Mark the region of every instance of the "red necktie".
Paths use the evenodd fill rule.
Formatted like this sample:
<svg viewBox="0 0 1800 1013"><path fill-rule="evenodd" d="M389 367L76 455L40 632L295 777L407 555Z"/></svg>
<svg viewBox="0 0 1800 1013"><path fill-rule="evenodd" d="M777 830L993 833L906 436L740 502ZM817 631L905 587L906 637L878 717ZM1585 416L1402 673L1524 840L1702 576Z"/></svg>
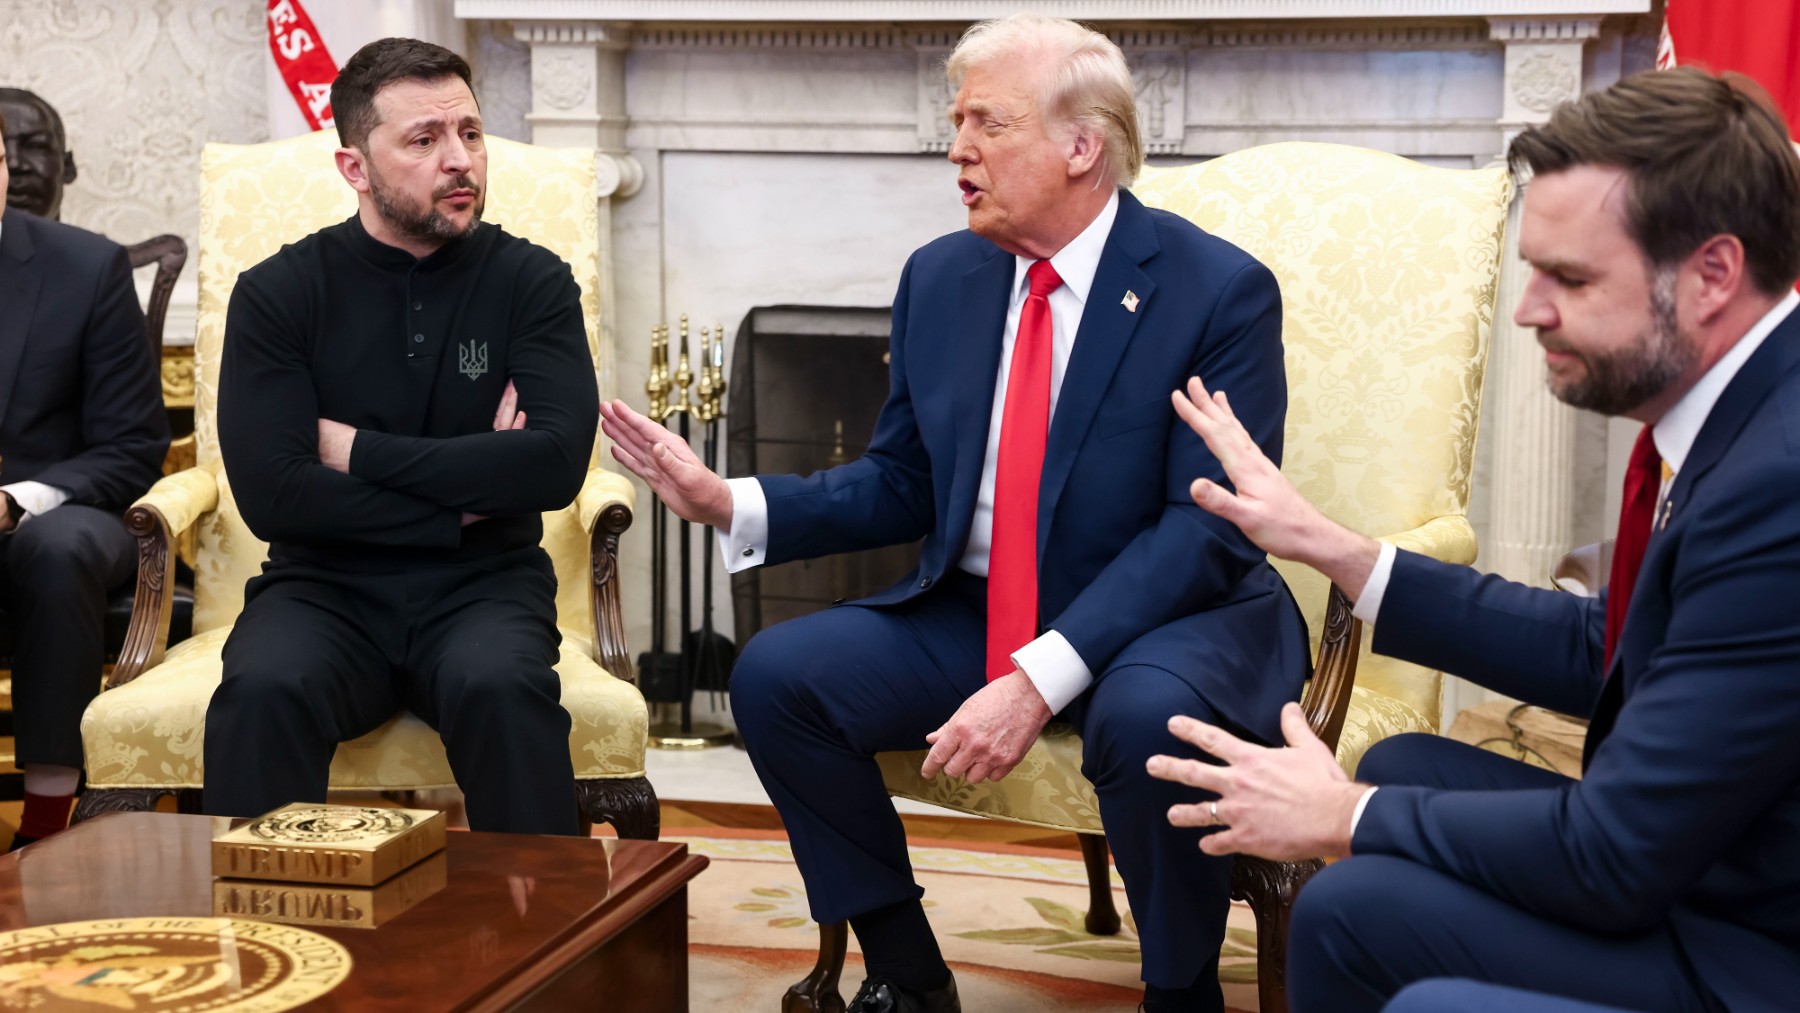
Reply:
<svg viewBox="0 0 1800 1013"><path fill-rule="evenodd" d="M1662 481L1661 459L1652 439L1650 426L1644 426L1635 444L1624 477L1622 507L1609 580L1605 635L1605 662L1609 670L1651 532L1653 517Z"/></svg>
<svg viewBox="0 0 1800 1013"><path fill-rule="evenodd" d="M1049 423L1053 327L1048 295L1063 283L1047 260L1037 261L1027 271L1030 289L1022 309L1007 381L996 470L988 582L987 680L993 681L1014 671L1011 654L1036 637L1038 618L1036 527L1041 474Z"/></svg>

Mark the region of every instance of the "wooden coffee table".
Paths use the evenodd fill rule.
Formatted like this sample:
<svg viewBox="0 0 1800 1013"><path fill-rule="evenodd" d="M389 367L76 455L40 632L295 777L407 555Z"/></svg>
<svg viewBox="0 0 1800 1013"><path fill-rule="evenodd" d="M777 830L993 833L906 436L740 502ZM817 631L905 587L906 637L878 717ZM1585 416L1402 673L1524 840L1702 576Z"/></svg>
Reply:
<svg viewBox="0 0 1800 1013"><path fill-rule="evenodd" d="M343 944L355 963L348 979L306 1009L356 1011L592 1010L625 1013L673 1013L688 1009L686 886L708 863L676 843L452 832L447 836L447 886L376 928L304 927ZM107 918L215 915L209 842L234 821L157 812L98 816L35 845L0 858L0 931Z"/></svg>

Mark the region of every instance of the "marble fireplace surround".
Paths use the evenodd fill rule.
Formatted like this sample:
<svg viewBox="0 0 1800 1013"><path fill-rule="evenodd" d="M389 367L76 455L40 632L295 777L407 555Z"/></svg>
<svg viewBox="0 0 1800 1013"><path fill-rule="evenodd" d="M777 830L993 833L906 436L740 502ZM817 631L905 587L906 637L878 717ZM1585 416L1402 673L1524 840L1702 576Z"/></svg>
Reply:
<svg viewBox="0 0 1800 1013"><path fill-rule="evenodd" d="M1652 0L1043 0L1031 3L967 0L454 0L457 18L505 23L529 51L530 141L597 148L602 158L603 394L642 403L649 328L685 312L733 331L752 306L786 303L885 307L909 251L963 224L950 167L942 161L950 135L941 63L968 22L1027 9L1089 21L1118 40L1134 67L1142 125L1153 161L1179 163L1283 139L1324 140L1363 145L1447 166L1490 165L1516 130L1544 119L1556 103L1652 64L1657 29ZM1536 344L1507 320L1522 279L1516 255L1507 255L1483 414L1508 422L1484 425L1472 518L1483 545L1480 568L1539 584L1565 549L1600 537L1610 443L1621 441L1601 420L1579 417L1546 394ZM623 555L627 582L648 592L646 525L637 525ZM635 647L648 641L648 594L632 594L627 630ZM1445 702L1450 715L1480 695L1453 685Z"/></svg>

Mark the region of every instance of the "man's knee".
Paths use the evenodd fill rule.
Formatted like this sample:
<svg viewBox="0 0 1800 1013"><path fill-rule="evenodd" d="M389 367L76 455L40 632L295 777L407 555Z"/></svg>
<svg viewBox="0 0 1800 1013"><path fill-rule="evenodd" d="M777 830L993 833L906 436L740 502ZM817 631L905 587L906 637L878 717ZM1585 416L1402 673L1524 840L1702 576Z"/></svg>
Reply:
<svg viewBox="0 0 1800 1013"><path fill-rule="evenodd" d="M1355 776L1357 780L1377 785L1413 783L1419 772L1434 765L1434 749L1444 741L1438 736L1422 733L1404 733L1382 739L1369 748L1360 761Z"/></svg>
<svg viewBox="0 0 1800 1013"><path fill-rule="evenodd" d="M130 539L121 526L114 532L105 526L118 524L117 519L86 507L63 507L33 519L13 533L7 555L7 568L14 582L24 584L39 595L102 592L129 573L128 552L124 552Z"/></svg>
<svg viewBox="0 0 1800 1013"><path fill-rule="evenodd" d="M1164 669L1134 664L1107 672L1097 685L1090 700L1083 735L1083 771L1096 782L1121 776L1148 778L1144 762L1155 754L1198 755L1196 750L1174 736L1168 729L1168 720L1177 713L1213 723L1218 718L1191 685Z"/></svg>
<svg viewBox="0 0 1800 1013"><path fill-rule="evenodd" d="M805 659L811 655L798 640L792 622L775 625L759 632L751 638L737 657L729 682L732 712L740 730L753 735L756 728L779 713L789 712L802 698L806 684Z"/></svg>
<svg viewBox="0 0 1800 1013"><path fill-rule="evenodd" d="M521 708L538 706L545 700L555 703L561 700L560 678L553 667L531 650L514 651L478 649L456 651L441 664L437 680L440 705L446 714L490 713L501 716Z"/></svg>

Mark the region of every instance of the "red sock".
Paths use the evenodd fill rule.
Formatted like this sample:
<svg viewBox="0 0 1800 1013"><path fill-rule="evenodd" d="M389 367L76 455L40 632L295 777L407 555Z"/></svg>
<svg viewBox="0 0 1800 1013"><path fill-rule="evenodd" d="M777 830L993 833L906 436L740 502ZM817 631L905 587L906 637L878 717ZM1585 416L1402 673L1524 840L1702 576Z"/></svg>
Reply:
<svg viewBox="0 0 1800 1013"><path fill-rule="evenodd" d="M40 795L26 791L22 819L18 833L31 838L40 839L60 831L67 827L75 795Z"/></svg>

